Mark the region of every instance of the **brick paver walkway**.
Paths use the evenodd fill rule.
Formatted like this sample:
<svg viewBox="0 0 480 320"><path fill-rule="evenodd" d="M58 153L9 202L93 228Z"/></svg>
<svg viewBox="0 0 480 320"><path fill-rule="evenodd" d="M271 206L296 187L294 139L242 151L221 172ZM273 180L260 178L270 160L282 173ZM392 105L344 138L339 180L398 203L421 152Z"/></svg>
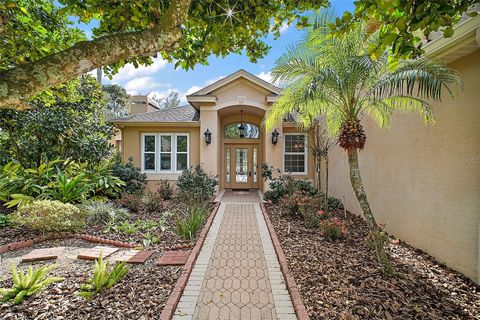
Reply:
<svg viewBox="0 0 480 320"><path fill-rule="evenodd" d="M260 199L257 192L226 192L222 197L220 207L193 270L186 287L175 312L174 319L296 319L292 303L286 287L270 237L259 205Z"/></svg>

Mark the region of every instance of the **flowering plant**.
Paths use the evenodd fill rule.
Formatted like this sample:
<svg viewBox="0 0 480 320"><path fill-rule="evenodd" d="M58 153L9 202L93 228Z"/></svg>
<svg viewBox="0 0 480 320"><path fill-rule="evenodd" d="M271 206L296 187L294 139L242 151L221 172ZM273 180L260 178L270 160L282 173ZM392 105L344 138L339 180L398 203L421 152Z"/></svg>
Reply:
<svg viewBox="0 0 480 320"><path fill-rule="evenodd" d="M321 222L320 223L320 229L323 235L327 241L334 241L336 240L345 238L347 233L347 230L345 222L340 219L336 217L331 218L333 219L328 219Z"/></svg>
<svg viewBox="0 0 480 320"><path fill-rule="evenodd" d="M304 194L300 190L293 193L285 196L280 200L280 207L283 213L289 214L295 216L304 216L306 211L311 210L309 209L314 202L312 197Z"/></svg>

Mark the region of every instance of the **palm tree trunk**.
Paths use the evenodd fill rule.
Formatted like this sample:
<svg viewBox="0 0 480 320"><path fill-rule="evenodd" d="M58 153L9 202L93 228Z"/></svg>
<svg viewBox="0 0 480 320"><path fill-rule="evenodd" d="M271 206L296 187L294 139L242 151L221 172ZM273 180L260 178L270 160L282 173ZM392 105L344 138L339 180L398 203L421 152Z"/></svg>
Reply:
<svg viewBox="0 0 480 320"><path fill-rule="evenodd" d="M325 212L328 213L329 211L328 197L329 191L329 157L327 153L325 156L325 201L324 199L325 207Z"/></svg>
<svg viewBox="0 0 480 320"><path fill-rule="evenodd" d="M384 244L387 240L379 227L371 210L362 182L358 160L358 152L356 147L347 149L349 167L350 179L353 190L361 208L368 227L370 231L370 236L379 261L382 265L386 274L391 275L393 271L389 259L387 252L385 251Z"/></svg>

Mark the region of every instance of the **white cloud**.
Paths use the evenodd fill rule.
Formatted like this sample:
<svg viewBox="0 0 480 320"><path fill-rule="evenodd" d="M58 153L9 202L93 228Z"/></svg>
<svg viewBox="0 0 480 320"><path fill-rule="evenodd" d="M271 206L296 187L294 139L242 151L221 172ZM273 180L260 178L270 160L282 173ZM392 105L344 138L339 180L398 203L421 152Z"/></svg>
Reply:
<svg viewBox="0 0 480 320"><path fill-rule="evenodd" d="M263 72L263 71L256 75L256 76L270 83L274 83L272 81L272 77L271 72Z"/></svg>
<svg viewBox="0 0 480 320"><path fill-rule="evenodd" d="M143 77L135 78L127 82L124 87L127 91L128 93L132 94L145 93L154 89L157 89L163 87L167 87L167 88L171 87L171 84L167 83L163 83L157 82L154 78L149 76L147 76ZM133 92L135 93L130 93Z"/></svg>
<svg viewBox="0 0 480 320"><path fill-rule="evenodd" d="M135 80L134 78L142 77L153 74L157 72L167 66L168 62L164 60L160 57L156 58L153 58L153 64L146 66L140 66L137 68L132 64L128 64L121 68L117 74L113 78L113 80L118 81L122 81Z"/></svg>
<svg viewBox="0 0 480 320"><path fill-rule="evenodd" d="M198 91L204 87L198 86L193 86L191 87L190 87L187 91L185 95L189 95L195 93L197 91Z"/></svg>
<svg viewBox="0 0 480 320"><path fill-rule="evenodd" d="M280 34L282 34L286 31L287 31L290 26L287 22L283 22L279 29Z"/></svg>

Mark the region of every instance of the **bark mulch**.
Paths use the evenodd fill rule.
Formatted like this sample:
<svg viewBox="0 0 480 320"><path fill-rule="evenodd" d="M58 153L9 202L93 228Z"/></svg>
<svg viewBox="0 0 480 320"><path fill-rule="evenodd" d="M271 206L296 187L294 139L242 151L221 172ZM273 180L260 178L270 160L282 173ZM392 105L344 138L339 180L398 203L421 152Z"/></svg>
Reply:
<svg viewBox="0 0 480 320"><path fill-rule="evenodd" d="M464 276L439 263L427 254L403 243L390 243L388 248L395 273L392 277L384 276L373 252L365 241L367 230L366 224L360 217L347 213L346 221L348 228L347 239L334 242L329 242L323 239L319 231L307 228L305 222L291 217L281 215L275 205L267 205L267 211L284 250L290 270L296 282L311 319L480 319L480 287ZM337 212L337 217L344 218L343 213Z"/></svg>

